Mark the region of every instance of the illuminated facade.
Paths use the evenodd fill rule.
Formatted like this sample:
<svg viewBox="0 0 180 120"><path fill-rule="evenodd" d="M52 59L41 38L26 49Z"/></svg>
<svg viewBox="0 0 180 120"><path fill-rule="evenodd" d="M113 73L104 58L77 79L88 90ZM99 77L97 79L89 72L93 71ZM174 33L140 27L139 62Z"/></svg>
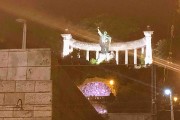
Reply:
<svg viewBox="0 0 180 120"><path fill-rule="evenodd" d="M102 82L91 82L89 83L88 83L82 86L80 89L84 95L84 96L88 97L93 96L109 96L111 92L110 88L104 83Z"/></svg>
<svg viewBox="0 0 180 120"><path fill-rule="evenodd" d="M62 34L64 46L63 44L63 50L62 57L64 57L68 55L72 52L73 52L73 49L77 49L86 51L86 60L89 61L90 59L89 53L91 52L95 52L96 54L96 60L98 60L100 62L104 60L105 59L109 60L113 58L115 58L116 64L119 64L119 52L122 51L120 52L124 51L125 55L125 64L128 65L128 57L129 51L135 51L133 52L134 58L134 64L137 65L138 52L136 51L140 50L141 51L141 55L139 56L145 56L143 57L144 61L144 64L152 64L152 53L151 40L153 32L154 31L144 31L144 33L145 37L142 38L137 40L126 42L122 42L110 43L109 48L110 53L100 55L101 51L101 47L99 43L92 43L84 42L73 39L71 34ZM116 53L114 54L109 54L111 53Z"/></svg>
<svg viewBox="0 0 180 120"><path fill-rule="evenodd" d="M100 103L102 102L99 102L105 98L103 97L107 97L111 95L110 94L113 92L111 90L105 83L101 82L89 82L83 85L79 88L84 95L84 97L85 95L92 104L96 111L100 114L106 114L107 112L106 106Z"/></svg>

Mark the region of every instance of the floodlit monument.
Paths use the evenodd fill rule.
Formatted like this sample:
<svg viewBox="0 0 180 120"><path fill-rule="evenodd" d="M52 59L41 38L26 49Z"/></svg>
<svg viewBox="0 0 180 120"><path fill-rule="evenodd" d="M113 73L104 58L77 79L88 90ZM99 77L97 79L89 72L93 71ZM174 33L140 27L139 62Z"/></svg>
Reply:
<svg viewBox="0 0 180 120"><path fill-rule="evenodd" d="M73 52L73 49L77 49L86 51L86 60L88 61L90 60L90 56L89 54L90 52L94 52L96 53L96 57L97 63L98 64L104 61L108 61L114 58L115 58L116 63L118 66L119 62L119 53L120 51L125 53L125 60L124 64L127 65L128 65L128 57L130 52L128 51L135 51L133 52L134 60L134 65L137 65L138 54L138 50L140 50L140 58L144 61L143 65L152 64L152 49L151 42L153 31L150 30L144 31L144 35L146 35L142 38L137 40L126 42L111 42L111 37L107 34L106 30L103 34L98 27L98 33L100 36L100 42L98 43L92 43L84 42L73 39L71 34L62 34L63 40L63 50L62 57L64 57L68 55L72 52Z"/></svg>
<svg viewBox="0 0 180 120"><path fill-rule="evenodd" d="M101 52L100 50L99 55L97 59L97 64L99 64L104 61L108 61L112 59L113 57L114 59L114 55L112 51L111 53L109 50L111 42L111 38L107 33L105 30L103 34L99 29L99 26L98 29L98 33L100 37L100 41L99 44L101 48Z"/></svg>

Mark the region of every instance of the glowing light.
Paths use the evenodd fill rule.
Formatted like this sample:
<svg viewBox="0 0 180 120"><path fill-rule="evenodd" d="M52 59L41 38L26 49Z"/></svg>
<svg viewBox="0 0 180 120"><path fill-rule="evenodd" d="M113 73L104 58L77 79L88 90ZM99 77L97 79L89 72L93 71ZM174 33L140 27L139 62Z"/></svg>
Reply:
<svg viewBox="0 0 180 120"><path fill-rule="evenodd" d="M180 65L175 63L169 63L169 61L167 60L161 59L157 57L153 57L153 62L157 65L164 67L165 67L170 70L172 70L176 72L179 72L180 74Z"/></svg>
<svg viewBox="0 0 180 120"><path fill-rule="evenodd" d="M169 89L165 89L165 91L164 91L166 95L170 95L171 94L171 90Z"/></svg>
<svg viewBox="0 0 180 120"><path fill-rule="evenodd" d="M176 102L178 99L179 98L175 97L172 99Z"/></svg>
<svg viewBox="0 0 180 120"><path fill-rule="evenodd" d="M114 80L110 80L109 83L110 85L114 85Z"/></svg>
<svg viewBox="0 0 180 120"><path fill-rule="evenodd" d="M107 112L107 108L106 110L105 106L98 104L93 104L93 106L98 113L101 114L106 114Z"/></svg>

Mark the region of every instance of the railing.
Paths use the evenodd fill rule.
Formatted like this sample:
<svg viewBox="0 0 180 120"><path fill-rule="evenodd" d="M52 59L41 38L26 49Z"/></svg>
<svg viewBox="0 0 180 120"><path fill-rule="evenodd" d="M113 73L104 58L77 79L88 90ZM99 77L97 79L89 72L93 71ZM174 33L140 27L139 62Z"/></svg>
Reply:
<svg viewBox="0 0 180 120"><path fill-rule="evenodd" d="M114 101L115 97L116 96L87 96L89 97L85 97L91 102L100 102L98 103L105 102L110 102Z"/></svg>

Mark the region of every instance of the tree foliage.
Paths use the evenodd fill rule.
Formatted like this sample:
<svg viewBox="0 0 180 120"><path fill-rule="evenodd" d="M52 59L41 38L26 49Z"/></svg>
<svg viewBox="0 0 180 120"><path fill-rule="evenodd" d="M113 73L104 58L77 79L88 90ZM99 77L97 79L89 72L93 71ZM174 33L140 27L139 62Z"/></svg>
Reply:
<svg viewBox="0 0 180 120"><path fill-rule="evenodd" d="M166 58L167 59L169 54L169 50L170 40L164 39L160 40L159 40L156 45L156 47L153 51L154 56L161 58Z"/></svg>

